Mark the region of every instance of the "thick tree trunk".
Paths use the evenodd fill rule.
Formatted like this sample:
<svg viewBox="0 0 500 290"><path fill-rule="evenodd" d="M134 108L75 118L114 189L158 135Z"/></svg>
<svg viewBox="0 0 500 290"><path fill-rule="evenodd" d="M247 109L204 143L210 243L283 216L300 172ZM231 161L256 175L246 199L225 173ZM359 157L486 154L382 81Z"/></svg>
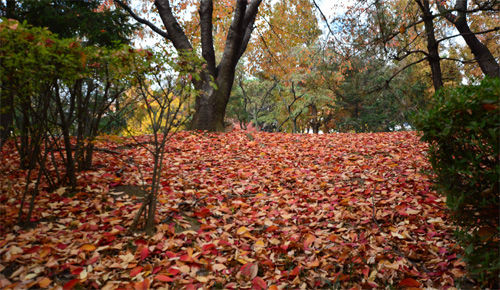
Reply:
<svg viewBox="0 0 500 290"><path fill-rule="evenodd" d="M427 48L428 52L427 59L431 69L432 79L435 92L443 86L441 67L440 69L440 61L438 43L436 40L435 35L433 19L432 10L431 12L430 7L429 0L417 0L417 4L418 4L423 14L422 18L424 22L425 29L427 42Z"/></svg>
<svg viewBox="0 0 500 290"><path fill-rule="evenodd" d="M197 97L195 107L195 112L193 116L193 119L190 125L190 128L196 130L219 131L223 131L224 127L225 107L227 103L224 102L224 97L220 91L212 88L203 91L201 96ZM224 106L224 110L220 109Z"/></svg>
<svg viewBox="0 0 500 290"><path fill-rule="evenodd" d="M196 100L195 111L191 125L191 129L200 130L215 131L222 132L224 129L224 120L226 108L230 95L235 76L235 68L220 72L216 81L216 88L210 85L208 73L203 77L204 81L198 88L202 93Z"/></svg>

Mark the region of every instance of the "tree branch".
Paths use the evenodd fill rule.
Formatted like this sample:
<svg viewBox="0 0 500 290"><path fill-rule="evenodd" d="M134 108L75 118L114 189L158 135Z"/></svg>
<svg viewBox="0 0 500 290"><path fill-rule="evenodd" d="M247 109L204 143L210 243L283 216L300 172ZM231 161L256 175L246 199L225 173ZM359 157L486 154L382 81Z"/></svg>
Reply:
<svg viewBox="0 0 500 290"><path fill-rule="evenodd" d="M252 0L247 7L244 18L243 23L244 34L242 42L239 53L238 54L238 59L242 56L245 51L247 47L253 31L254 27L254 23L258 12L258 8L261 3L262 0Z"/></svg>
<svg viewBox="0 0 500 290"><path fill-rule="evenodd" d="M158 10L160 16L169 36L170 36L169 40L171 40L174 46L178 51L187 50L192 50L192 46L184 32L182 28L173 14L168 0L155 0L154 4Z"/></svg>
<svg viewBox="0 0 500 290"><path fill-rule="evenodd" d="M201 35L201 39L202 57L206 60L208 68L209 73L215 78L216 77L215 56L212 33L213 29L212 19L213 9L213 0L202 0L200 4L199 14L200 16Z"/></svg>
<svg viewBox="0 0 500 290"><path fill-rule="evenodd" d="M161 36L165 38L170 40L170 37L167 32L164 31L159 28L149 21L145 19L140 17L128 6L123 2L119 0L113 0L116 4L129 13L129 15L133 18L138 22L146 25L152 29L155 32Z"/></svg>
<svg viewBox="0 0 500 290"><path fill-rule="evenodd" d="M238 60L238 58L240 55L240 50L242 46L243 35L244 31L243 24L246 10L247 6L247 0L237 0L233 18L231 25L230 25L221 62L219 65L221 71L225 71L234 69L234 66Z"/></svg>
<svg viewBox="0 0 500 290"><path fill-rule="evenodd" d="M474 32L461 34L457 34L442 38L442 39L437 40L438 43L443 41L446 40L453 38L470 34L473 35L485 34L488 33L500 30L500 27L496 26L498 27L496 27L486 30L478 32Z"/></svg>

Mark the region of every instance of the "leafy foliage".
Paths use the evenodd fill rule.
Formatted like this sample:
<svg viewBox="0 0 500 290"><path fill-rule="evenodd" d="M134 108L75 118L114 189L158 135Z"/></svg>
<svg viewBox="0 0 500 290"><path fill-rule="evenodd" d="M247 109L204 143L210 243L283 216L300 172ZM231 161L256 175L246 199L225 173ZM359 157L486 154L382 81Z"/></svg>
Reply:
<svg viewBox="0 0 500 290"><path fill-rule="evenodd" d="M51 32L55 33L61 38L71 38L78 37L86 45L95 45L112 47L116 47L125 44L129 44L134 32L137 30L138 26L130 23L128 14L120 10L110 10L103 6L100 0L87 0L83 1L63 0L23 0L16 4L10 17L15 19L21 22L25 21L32 26L41 27L47 27Z"/></svg>
<svg viewBox="0 0 500 290"><path fill-rule="evenodd" d="M498 156L499 149L500 117L500 79L484 79L479 86L467 86L454 89L446 89L437 93L430 109L422 113L418 118L418 126L423 132L422 140L430 143L430 160L437 175L437 184L441 192L446 194L448 204L454 215L459 226L458 237L465 250L464 256L473 275L491 286L497 285L500 272L500 255L498 244L500 237L498 220L500 205L499 186L500 166Z"/></svg>

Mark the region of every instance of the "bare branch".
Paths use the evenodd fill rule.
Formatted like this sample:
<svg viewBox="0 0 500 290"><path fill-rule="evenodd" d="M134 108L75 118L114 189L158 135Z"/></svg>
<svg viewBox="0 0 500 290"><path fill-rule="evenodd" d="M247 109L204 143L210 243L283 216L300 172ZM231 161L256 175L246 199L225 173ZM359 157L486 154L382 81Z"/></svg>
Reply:
<svg viewBox="0 0 500 290"><path fill-rule="evenodd" d="M130 16L136 20L138 22L146 25L152 29L155 32L165 38L170 40L168 33L162 30L149 21L145 19L140 17L127 5L123 2L119 0L113 0L116 4L128 12Z"/></svg>
<svg viewBox="0 0 500 290"><path fill-rule="evenodd" d="M484 34L500 30L500 27L496 26L498 27L496 27L486 30L478 32L474 32L461 34L457 34L442 38L442 39L437 40L438 43L449 39L461 36L468 35L475 35Z"/></svg>

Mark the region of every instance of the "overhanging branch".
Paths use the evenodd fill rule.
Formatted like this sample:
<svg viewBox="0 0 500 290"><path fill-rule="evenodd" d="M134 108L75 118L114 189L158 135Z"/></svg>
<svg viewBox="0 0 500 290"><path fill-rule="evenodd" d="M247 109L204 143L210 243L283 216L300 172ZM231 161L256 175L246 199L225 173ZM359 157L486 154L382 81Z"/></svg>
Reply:
<svg viewBox="0 0 500 290"><path fill-rule="evenodd" d="M153 31L165 38L170 40L170 37L167 32L164 31L159 28L149 21L139 16L127 5L123 2L119 0L113 0L116 4L129 13L129 15L133 18L138 22L142 24L144 24L151 28Z"/></svg>

